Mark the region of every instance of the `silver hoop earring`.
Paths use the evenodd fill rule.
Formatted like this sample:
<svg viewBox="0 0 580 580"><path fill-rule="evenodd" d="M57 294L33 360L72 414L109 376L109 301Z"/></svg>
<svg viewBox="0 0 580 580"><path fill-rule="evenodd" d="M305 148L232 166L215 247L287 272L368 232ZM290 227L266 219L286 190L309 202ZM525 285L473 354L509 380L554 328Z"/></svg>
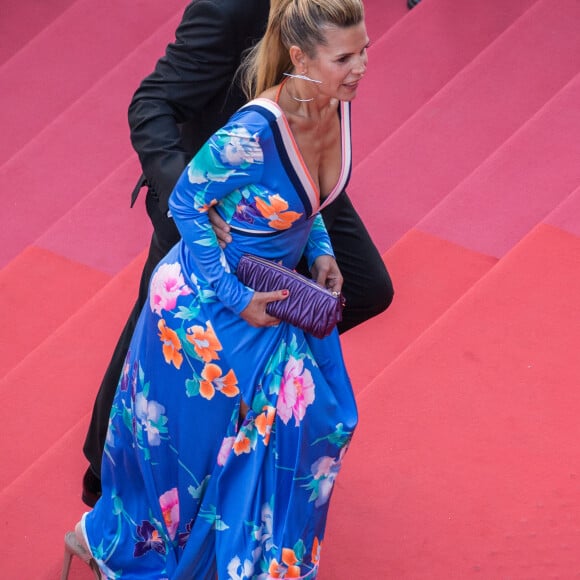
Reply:
<svg viewBox="0 0 580 580"><path fill-rule="evenodd" d="M321 82L323 81L313 79L305 75L288 73L287 74L286 72L282 74L289 77L307 81L319 84L323 83Z"/></svg>

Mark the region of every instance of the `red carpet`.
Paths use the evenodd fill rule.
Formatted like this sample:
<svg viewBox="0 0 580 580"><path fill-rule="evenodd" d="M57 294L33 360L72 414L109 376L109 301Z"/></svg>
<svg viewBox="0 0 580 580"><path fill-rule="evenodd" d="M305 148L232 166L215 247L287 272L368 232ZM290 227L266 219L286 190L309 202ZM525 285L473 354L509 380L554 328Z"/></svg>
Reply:
<svg viewBox="0 0 580 580"><path fill-rule="evenodd" d="M0 488L11 483L75 424L91 407L99 376L105 367L124 323L124 319L134 303L138 280L144 260L144 255L137 259L75 312L69 310L69 318L52 332L50 336L32 350L0 380L0 406L5 412L3 427L5 435L0 442L0 456L2 460L2 469L0 473ZM35 427L26 431L26 437L22 442L20 436L26 425Z"/></svg>
<svg viewBox="0 0 580 580"><path fill-rule="evenodd" d="M32 4L19 0L2 0L2 17L0 21L0 37L2 41L0 48L0 66L7 60L19 51L49 24L56 19L72 4L75 0L53 0L49 2L36 2Z"/></svg>
<svg viewBox="0 0 580 580"><path fill-rule="evenodd" d="M364 324L349 331L343 338L344 353L349 371L356 380L354 384L355 391L362 389L379 373L392 362L428 327L434 322L496 263L496 259L467 250L460 246L415 230L411 230L383 255L395 285L395 299L391 307L385 312Z"/></svg>
<svg viewBox="0 0 580 580"><path fill-rule="evenodd" d="M0 164L5 162L58 115L76 101L99 80L170 18L177 14L184 4L178 0L166 0L162 2L140 2L138 11L133 4L114 0L101 0L97 3L86 0L77 0L57 18L46 23L46 27L0 68L1 85L11 89L2 93L3 106L0 110L0 117L5 134L11 137L0 142ZM17 115L14 111L29 111L29 115ZM22 20L17 23L22 28Z"/></svg>
<svg viewBox="0 0 580 580"><path fill-rule="evenodd" d="M555 203L565 199L580 181L580 166L577 162L577 144L580 131L580 75L576 75L568 84L485 162L444 199L434 210L420 221L418 228L479 252L501 257L554 207Z"/></svg>
<svg viewBox="0 0 580 580"><path fill-rule="evenodd" d="M359 404L360 424L337 485L321 565L320 580L572 579L580 576L580 426L580 370L577 353L580 342L580 114L580 37L578 0L488 0L482 1L426 0L409 12L405 0L366 0L371 66L353 108L355 164L349 192L379 247L395 283L395 300L389 310L341 337ZM84 509L79 496L85 463L81 449L94 396L116 339L135 298L140 269L151 230L142 203L129 210L128 197L140 171L129 141L126 113L131 94L170 40L187 0L91 3L86 0L5 0L0 21L0 117L5 137L0 144L0 176L7 205L0 217L0 307L4 315L0 339L0 406L3 411L3 434L0 444L0 509L5 527L0 578L56 580L60 575L63 536ZM76 561L70 579L91 579L90 570Z"/></svg>
<svg viewBox="0 0 580 580"><path fill-rule="evenodd" d="M550 0L538 1L449 82L402 126L371 153L356 168L350 190L372 235L382 251L387 249L490 156L573 78L579 72L580 35L576 34L576 23L580 17L580 4L574 0L564 0L557 11ZM438 11L446 0L431 0L420 8ZM432 35L421 39L423 43L437 40ZM456 13L451 7L443 15ZM376 211L378 207L384 208L384 212Z"/></svg>
<svg viewBox="0 0 580 580"><path fill-rule="evenodd" d="M0 327L0 342L3 346L0 362L0 377L17 365L45 340L96 292L108 282L109 276L97 270L93 270L83 265L48 251L33 247L29 247L18 255L9 265L0 271L0 294L3 306L3 323ZM39 292L42 296L39 309Z"/></svg>
<svg viewBox="0 0 580 580"><path fill-rule="evenodd" d="M128 44L124 60L115 59L114 66L101 76L97 75L81 96L53 118L47 120L48 124L0 168L0 179L8 190L21 191L25 186L26 194L13 199L10 211L0 214L0 226L8 242L0 247L0 268L4 265L28 244L32 243L59 219L112 173L134 156L128 139L127 108L132 94L142 77L149 72L171 36L179 19L178 14L170 22L156 25L161 27L133 52L129 53L135 46ZM128 208L130 191L118 192L124 208ZM59 35L57 30L49 36L56 43ZM3 67L0 71L0 83L4 86ZM3 111L20 109L7 105ZM36 54L30 57L35 62L41 58ZM91 253L101 251L99 246L92 248ZM114 18L114 10L107 17ZM26 70L19 67L20 75ZM136 181L138 173L131 176ZM105 44L97 48L102 51ZM23 59L23 52L17 56Z"/></svg>
<svg viewBox="0 0 580 580"><path fill-rule="evenodd" d="M320 578L339 578L341 570L353 570L351 578L372 578L372 571L382 570L388 578L575 578L580 568L577 548L580 462L578 451L580 395L577 358L580 312L579 238L547 225L535 229L359 395L360 423L334 501L326 558L331 561ZM364 554L363 564L345 546Z"/></svg>

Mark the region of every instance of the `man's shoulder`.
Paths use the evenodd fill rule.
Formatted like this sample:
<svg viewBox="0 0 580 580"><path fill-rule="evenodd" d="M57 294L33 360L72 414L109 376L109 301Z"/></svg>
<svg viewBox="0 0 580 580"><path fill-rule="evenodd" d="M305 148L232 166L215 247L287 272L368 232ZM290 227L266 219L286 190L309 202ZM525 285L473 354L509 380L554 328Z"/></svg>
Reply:
<svg viewBox="0 0 580 580"><path fill-rule="evenodd" d="M270 0L192 0L186 8L185 13L185 18L189 14L193 14L202 11L210 11L226 19L235 17L244 20L262 20L268 16Z"/></svg>

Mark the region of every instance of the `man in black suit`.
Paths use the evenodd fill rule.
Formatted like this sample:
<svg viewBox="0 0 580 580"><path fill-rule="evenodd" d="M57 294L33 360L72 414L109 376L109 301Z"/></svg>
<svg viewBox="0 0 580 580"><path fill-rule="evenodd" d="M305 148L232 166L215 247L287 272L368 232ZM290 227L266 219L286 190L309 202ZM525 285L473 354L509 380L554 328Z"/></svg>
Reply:
<svg viewBox="0 0 580 580"><path fill-rule="evenodd" d="M91 507L100 495L100 469L110 410L129 344L140 312L146 300L150 276L161 259L179 239L179 233L168 212L168 199L178 178L195 153L213 132L225 124L232 113L244 103L245 98L233 79L243 52L259 39L265 29L269 8L269 0L193 0L186 8L175 39L150 75L144 79L133 98L128 111L132 143L139 156L143 173L132 196L133 205L142 187L147 186L146 207L154 228L148 256L142 275L138 298L118 342L96 398L83 450L90 464L83 478L83 501ZM344 280L343 291L347 304L339 331L343 332L387 309L393 297L392 283L381 257L345 192L322 212ZM227 241L228 235L217 222L216 232L221 240Z"/></svg>

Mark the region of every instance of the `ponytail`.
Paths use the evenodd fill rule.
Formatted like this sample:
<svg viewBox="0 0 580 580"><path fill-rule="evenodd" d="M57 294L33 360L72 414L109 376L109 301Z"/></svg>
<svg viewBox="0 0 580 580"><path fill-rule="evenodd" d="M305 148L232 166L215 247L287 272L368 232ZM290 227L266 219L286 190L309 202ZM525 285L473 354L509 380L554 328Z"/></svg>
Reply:
<svg viewBox="0 0 580 580"><path fill-rule="evenodd" d="M271 0L270 12L266 31L261 41L248 52L239 71L241 86L246 96L250 101L265 90L281 82L283 73L292 72L293 67L289 54L290 47L294 45L299 47L310 56L315 56L317 46L326 44L325 27L332 26L343 28L358 24L364 20L364 8L361 0Z"/></svg>
<svg viewBox="0 0 580 580"><path fill-rule="evenodd" d="M290 72L292 65L287 48L282 41L281 29L284 16L288 6L295 0L271 0L269 17L266 31L263 37L248 53L244 60L241 71L241 86L247 98L251 100L268 88L278 83L281 79L284 72Z"/></svg>

